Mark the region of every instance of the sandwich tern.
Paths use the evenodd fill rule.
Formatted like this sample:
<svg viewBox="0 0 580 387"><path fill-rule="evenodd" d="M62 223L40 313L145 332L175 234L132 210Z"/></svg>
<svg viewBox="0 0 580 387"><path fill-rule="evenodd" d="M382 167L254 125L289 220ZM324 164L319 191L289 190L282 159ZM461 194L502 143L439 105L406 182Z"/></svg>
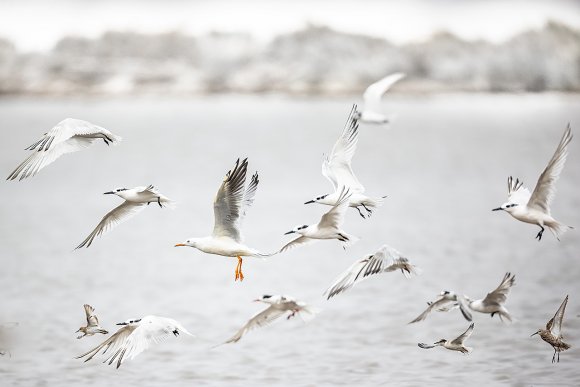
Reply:
<svg viewBox="0 0 580 387"><path fill-rule="evenodd" d="M387 245L383 245L377 252L365 256L354 263L343 273L338 276L330 287L325 292L327 299L347 290L371 275L399 270L408 278L413 274L418 275L418 269L413 265L409 263L408 259L402 256L402 254L395 249Z"/></svg>
<svg viewBox="0 0 580 387"><path fill-rule="evenodd" d="M346 187L350 190L351 194L349 202L349 206L357 209L361 217L365 218L372 214L372 208L382 205L384 198L370 198L364 194L365 188L357 179L351 167L352 158L355 152L358 139L358 120L356 117L356 105L353 106L342 133L340 137L336 142L332 149L330 155L325 157L322 164L322 173L332 184L334 189L333 193L320 196L308 201L304 204L317 203L333 206L336 203L340 195L340 187ZM361 206L366 210L366 216L361 211Z"/></svg>
<svg viewBox="0 0 580 387"><path fill-rule="evenodd" d="M398 81L405 77L405 73L393 73L368 86L363 95L363 100L364 102L362 111L357 114L357 115L361 122L373 124L386 124L393 119L381 113L381 99L382 97L390 87Z"/></svg>
<svg viewBox="0 0 580 387"><path fill-rule="evenodd" d="M259 181L257 171L252 177L250 182L244 191L248 161L246 157L242 162L238 159L233 169L228 171L216 195L214 202L214 228L211 236L200 238L190 238L183 243L179 243L174 246L187 246L195 248L206 253L230 257L237 257L238 261L235 271L235 281L245 279L242 270L243 257L267 257L271 255L262 253L243 244L243 238L241 232L241 225L248 208L252 205Z"/></svg>
<svg viewBox="0 0 580 387"><path fill-rule="evenodd" d="M76 338L80 339L86 336L91 336L97 333L108 334L108 331L100 327L98 319L94 312L94 308L88 304L84 304L84 308L87 322L87 326L83 326L78 329L75 333L81 332L84 334Z"/></svg>
<svg viewBox="0 0 580 387"><path fill-rule="evenodd" d="M290 296L278 295L263 295L260 299L256 299L255 302L262 302L269 305L266 309L256 314L233 336L228 340L224 344L237 342L248 332L255 328L264 326L279 318L287 312L292 312L286 317L289 319L297 314L304 319L313 317L318 311L305 303L297 300Z"/></svg>
<svg viewBox="0 0 580 387"><path fill-rule="evenodd" d="M490 313L492 318L497 313L502 322L504 317L511 322L512 320L511 316L508 311L503 305L506 301L508 293L515 282L515 276L508 272L505 275L498 287L494 290L487 294L485 298L473 301L468 296L464 296L467 305L471 310L483 313Z"/></svg>
<svg viewBox="0 0 580 387"><path fill-rule="evenodd" d="M76 249L84 247L88 248L92 243L95 237L103 234L122 222L135 215L145 208L145 206L153 202L158 204L161 208L174 206L174 202L156 190L152 184L146 187L142 186L129 189L125 188L118 188L112 191L106 192L103 194L114 194L126 200L123 203L106 214L95 228L83 242L76 247Z"/></svg>
<svg viewBox="0 0 580 387"><path fill-rule="evenodd" d="M564 225L553 218L550 213L550 205L555 195L556 190L555 184L559 177L564 166L568 153L567 148L573 136L572 136L570 124L569 123L553 156L537 181L534 191L530 194L529 190L523 186L523 182L517 178L514 184L512 176L508 177L508 201L492 211L502 210L507 212L513 217L520 221L537 225L541 228L536 237L540 241L545 229L547 226L559 241L561 235L572 227Z"/></svg>
<svg viewBox="0 0 580 387"><path fill-rule="evenodd" d="M41 139L26 149L34 152L27 158L8 176L7 180L13 180L17 178L20 180L36 175L40 170L53 162L62 155L78 151L88 147L97 139L102 139L108 146L111 142L114 146L120 142L122 138L113 134L109 131L103 128L83 120L68 118L59 123L49 131L43 135Z"/></svg>
<svg viewBox="0 0 580 387"><path fill-rule="evenodd" d="M453 340L442 339L436 342L432 345L421 343L418 344L419 347L425 349L429 349L433 348L437 346L442 346L449 350L459 351L465 354L471 353L472 349L471 347L465 347L464 343L471 335L473 331L474 327L474 323L472 322L465 332Z"/></svg>
<svg viewBox="0 0 580 387"><path fill-rule="evenodd" d="M559 362L559 356L560 352L569 349L571 346L563 341L562 330L562 322L565 310L568 300L568 294L552 319L549 320L546 326L546 329L540 329L530 336L533 336L539 334L542 339L553 347L554 353L552 360L552 363ZM557 354L557 360L555 359Z"/></svg>
<svg viewBox="0 0 580 387"><path fill-rule="evenodd" d="M285 233L285 235L293 233L297 233L302 235L288 243L278 251L283 252L294 247L312 242L318 239L337 239L343 243L343 249L358 240L358 238L343 231L340 227L344 221L344 217L349 204L350 194L348 190L343 187L338 200L329 211L322 216L318 224L308 225L302 225L296 226L291 230Z"/></svg>
<svg viewBox="0 0 580 387"><path fill-rule="evenodd" d="M100 350L104 354L110 349L104 361L110 365L116 360L116 368L119 368L124 361L132 359L148 348L152 344L160 342L172 333L177 337L181 331L193 337L180 323L170 318L149 315L139 319L134 319L116 324L122 326L119 330L101 344L87 352L76 357L78 359L88 356L84 361L86 362L92 359Z"/></svg>
<svg viewBox="0 0 580 387"><path fill-rule="evenodd" d="M464 317L469 321L471 321L471 315L466 309L461 301L458 297L456 293L452 291L444 290L439 294L435 300L431 302L427 302L428 306L421 314L408 324L414 323L425 320L428 314L433 310L443 312L447 312L456 308L459 307Z"/></svg>

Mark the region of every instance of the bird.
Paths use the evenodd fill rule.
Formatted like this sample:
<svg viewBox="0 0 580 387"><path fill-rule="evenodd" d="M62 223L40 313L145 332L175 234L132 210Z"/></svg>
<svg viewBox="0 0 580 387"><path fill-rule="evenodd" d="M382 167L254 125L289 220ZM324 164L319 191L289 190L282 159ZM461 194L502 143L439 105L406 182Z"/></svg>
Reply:
<svg viewBox="0 0 580 387"><path fill-rule="evenodd" d="M123 139L113 134L106 129L86 121L70 118L66 118L60 122L41 137L41 139L25 149L34 152L22 162L7 178L7 180L24 179L36 175L40 170L53 162L61 156L65 154L78 151L88 147L97 139L102 139L106 145L112 144L116 145Z"/></svg>
<svg viewBox="0 0 580 387"><path fill-rule="evenodd" d="M466 309L455 292L446 290L444 290L439 294L435 300L431 302L427 302L428 306L426 310L424 311L417 317L408 324L419 322L425 320L427 316L430 312L434 310L438 311L445 312L455 309L458 306L466 320L471 321L471 315Z"/></svg>
<svg viewBox="0 0 580 387"><path fill-rule="evenodd" d="M84 304L84 308L86 316L87 322L87 326L83 326L78 329L75 333L81 332L84 334L76 338L80 339L86 336L91 336L97 333L108 334L108 332L99 325L98 317L94 313L94 308L88 304Z"/></svg>
<svg viewBox="0 0 580 387"><path fill-rule="evenodd" d="M267 294L253 302L261 302L269 305L266 309L256 314L241 328L229 339L222 344L238 342L244 335L255 328L264 326L279 318L287 312L291 312L287 316L287 320L293 317L297 314L304 319L314 317L318 310L301 301L297 301L294 297L283 295L271 295Z"/></svg>
<svg viewBox="0 0 580 387"><path fill-rule="evenodd" d="M567 148L573 136L572 136L570 124L568 124L566 129L554 154L539 178L532 194L523 186L523 182L518 179L514 182L512 176L508 177L508 201L499 207L492 209L492 211L497 211L502 210L508 212L511 216L520 221L537 225L541 228L536 237L540 242L546 225L558 240L560 240L560 236L569 229L574 227L564 225L552 217L550 211L550 206L556 191L555 184L559 177L564 166L568 152Z"/></svg>
<svg viewBox="0 0 580 387"><path fill-rule="evenodd" d="M363 100L364 102L362 111L358 112L357 117L362 123L377 124L388 124L393 119L381 112L381 98L391 86L406 76L404 73L397 72L389 75L374 83L367 87L363 95Z"/></svg>
<svg viewBox="0 0 580 387"><path fill-rule="evenodd" d="M3 356L7 354L11 357L11 353L10 351L12 348L16 339L15 329L19 326L19 322L6 322L4 323L0 323L0 356Z"/></svg>
<svg viewBox="0 0 580 387"><path fill-rule="evenodd" d="M473 301L467 296L463 296L469 309L482 313L489 313L492 317L497 313L501 321L503 321L503 317L511 322L512 318L508 311L503 305L506 301L508 293L515 282L515 276L508 272L507 272L501 282L495 290L487 294L485 298Z"/></svg>
<svg viewBox="0 0 580 387"><path fill-rule="evenodd" d="M132 359L148 348L151 344L158 343L163 340L172 333L177 336L182 332L188 335L193 336L178 322L170 318L149 315L138 319L132 319L116 324L122 326L117 332L96 347L85 353L76 357L76 359L80 359L86 356L85 362L89 361L102 350L103 355L108 352L104 361L111 365L116 359L116 368L118 369L124 361Z"/></svg>
<svg viewBox="0 0 580 387"><path fill-rule="evenodd" d="M387 272L391 272L399 269L403 275L408 278L412 275L417 275L419 271L417 267L409 263L408 259L402 256L402 254L395 249L387 245L383 245L379 250L372 254L367 255L353 263L348 269L337 277L329 288L323 293L327 296L327 300L336 295L349 289L359 282L372 275Z"/></svg>
<svg viewBox="0 0 580 387"><path fill-rule="evenodd" d="M251 178L250 182L244 191L248 163L247 158L240 162L239 158L235 164L234 168L228 171L214 199L214 228L211 236L200 238L189 238L183 243L178 243L174 247L183 246L193 247L205 253L231 257L237 257L238 261L235 271L235 280L243 281L244 277L242 270L243 257L256 257L263 258L273 255L259 251L243 244L243 237L241 231L241 225L247 210L253 203L259 181L257 171Z"/></svg>
<svg viewBox="0 0 580 387"><path fill-rule="evenodd" d="M381 206L385 197L377 198L372 198L364 195L365 188L357 179L351 167L352 158L355 152L358 139L358 120L356 117L356 105L353 105L342 133L340 137L335 143L329 156L324 157L322 165L322 174L331 182L334 189L333 193L319 196L309 201L304 204L318 203L332 206L335 205L340 195L340 187L346 187L350 190L351 194L349 202L349 206L357 209L360 216L364 219L372 214L373 208ZM362 213L360 207L364 208L366 215Z"/></svg>
<svg viewBox="0 0 580 387"><path fill-rule="evenodd" d="M553 318L550 319L547 324L545 329L540 329L531 335L532 336L539 334L542 340L543 340L552 346L554 350L554 354L552 359L552 363L559 362L560 352L569 349L571 346L563 341L562 330L562 322L565 310L568 300L568 295L567 295L559 308ZM557 354L557 360L555 359Z"/></svg>
<svg viewBox="0 0 580 387"><path fill-rule="evenodd" d="M338 200L331 209L322 216L319 223L311 225L300 225L296 226L291 230L285 233L285 235L296 233L302 235L282 247L278 252L283 252L295 247L312 242L319 239L337 239L343 243L343 249L358 240L358 238L343 231L340 227L344 221L344 217L349 204L350 196L349 190L342 187Z"/></svg>
<svg viewBox="0 0 580 387"><path fill-rule="evenodd" d="M474 327L474 323L472 322L465 332L453 340L442 339L436 342L432 345L421 343L418 344L419 347L425 349L429 349L433 348L437 346L442 346L449 350L459 351L465 354L471 353L472 349L471 347L465 347L464 343L471 335L473 331Z"/></svg>
<svg viewBox="0 0 580 387"><path fill-rule="evenodd" d="M112 191L106 192L103 194L114 194L126 200L124 202L106 214L95 228L84 241L79 244L75 249L79 249L83 247L88 248L92 243L95 237L103 234L122 222L135 215L145 208L145 206L153 202L158 204L161 208L165 207L174 208L174 202L159 192L153 185L135 187L130 189L124 188L118 188Z"/></svg>

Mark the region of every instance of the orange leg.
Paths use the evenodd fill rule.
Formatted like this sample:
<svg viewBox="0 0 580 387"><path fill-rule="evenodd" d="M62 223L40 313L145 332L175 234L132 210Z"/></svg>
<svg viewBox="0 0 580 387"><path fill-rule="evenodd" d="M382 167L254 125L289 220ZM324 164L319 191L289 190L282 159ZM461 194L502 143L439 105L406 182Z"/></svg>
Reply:
<svg viewBox="0 0 580 387"><path fill-rule="evenodd" d="M242 272L242 264L243 262L241 257L239 255L238 258L238 263L235 270L235 281L237 281L238 279L243 282L244 276Z"/></svg>

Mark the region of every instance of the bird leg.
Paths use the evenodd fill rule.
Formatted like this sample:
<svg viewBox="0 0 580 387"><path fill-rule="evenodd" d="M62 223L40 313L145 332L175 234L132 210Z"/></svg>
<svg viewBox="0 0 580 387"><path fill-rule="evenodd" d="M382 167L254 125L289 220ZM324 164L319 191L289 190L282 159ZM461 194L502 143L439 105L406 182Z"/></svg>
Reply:
<svg viewBox="0 0 580 387"><path fill-rule="evenodd" d="M494 316L497 312L492 312L490 316L492 319Z"/></svg>
<svg viewBox="0 0 580 387"><path fill-rule="evenodd" d="M559 355L560 351L557 351L557 361L559 364Z"/></svg>
<svg viewBox="0 0 580 387"><path fill-rule="evenodd" d="M237 256L238 260L238 263L235 270L235 281L237 281L238 279L243 282L244 276L242 272L242 258L239 256Z"/></svg>
<svg viewBox="0 0 580 387"><path fill-rule="evenodd" d="M556 355L557 352L555 348L554 350L554 355L553 353L552 363L555 363Z"/></svg>
<svg viewBox="0 0 580 387"><path fill-rule="evenodd" d="M537 238L539 242L540 241L542 237L544 230L545 230L543 226L539 226L542 228L541 229L538 233L536 237L536 240Z"/></svg>
<svg viewBox="0 0 580 387"><path fill-rule="evenodd" d="M151 204L149 203L151 202L147 202L147 205Z"/></svg>
<svg viewBox="0 0 580 387"><path fill-rule="evenodd" d="M160 197L158 197L157 200L158 203L161 208L162 208L162 205L160 201Z"/></svg>
<svg viewBox="0 0 580 387"><path fill-rule="evenodd" d="M293 317L294 317L297 311L295 310L293 310L292 313L287 316L287 320L288 320Z"/></svg>
<svg viewBox="0 0 580 387"><path fill-rule="evenodd" d="M356 207L355 207L359 213L360 216L364 219L366 219L366 217L361 211L358 206Z"/></svg>
<svg viewBox="0 0 580 387"><path fill-rule="evenodd" d="M370 209L363 203L362 205L365 209L367 212L367 217L370 217L372 214L372 210Z"/></svg>

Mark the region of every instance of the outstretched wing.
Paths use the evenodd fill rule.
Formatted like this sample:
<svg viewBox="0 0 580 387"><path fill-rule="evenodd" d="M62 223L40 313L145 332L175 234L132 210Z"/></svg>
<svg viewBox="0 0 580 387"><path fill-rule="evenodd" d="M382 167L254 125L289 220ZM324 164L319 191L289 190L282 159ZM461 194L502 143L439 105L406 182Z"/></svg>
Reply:
<svg viewBox="0 0 580 387"><path fill-rule="evenodd" d="M240 222L242 221L246 214L247 209L252 206L259 182L258 174L256 171L252 177L250 182L246 188L243 198L242 207L242 212L240 218Z"/></svg>
<svg viewBox="0 0 580 387"><path fill-rule="evenodd" d="M550 331L555 337L561 338L562 336L561 330L563 317L568 300L568 295L567 295L556 313L552 319L547 323L546 329Z"/></svg>
<svg viewBox="0 0 580 387"><path fill-rule="evenodd" d="M390 87L395 83L406 76L404 73L395 73L390 75L389 75L378 81L370 85L365 91L363 95L364 105L364 110L379 112L381 107L380 104L381 98Z"/></svg>
<svg viewBox="0 0 580 387"><path fill-rule="evenodd" d="M511 203L521 205L526 205L531 197L529 190L523 186L523 182L518 179L514 182L512 176L508 176L508 202Z"/></svg>
<svg viewBox="0 0 580 387"><path fill-rule="evenodd" d="M444 307L450 303L455 303L455 301L446 298L445 296L439 295L436 300L428 304L428 307L416 318L408 324L414 323L425 320L427 316L431 311L441 309L446 310L451 310L451 308L448 309Z"/></svg>
<svg viewBox="0 0 580 387"><path fill-rule="evenodd" d="M554 154L546 167L540 176L528 203L528 207L537 209L545 213L550 214L550 205L555 195L556 189L555 184L558 179L563 168L568 154L567 148L573 136L572 136L570 124L569 123L558 146Z"/></svg>
<svg viewBox="0 0 580 387"><path fill-rule="evenodd" d="M349 201L351 194L349 190L344 187L343 186L338 199L334 206L326 213L322 216L320 221L318 225L320 228L327 227L334 227L339 228L344 221L344 217L349 205Z"/></svg>
<svg viewBox="0 0 580 387"><path fill-rule="evenodd" d="M255 315L233 336L228 340L224 343L233 343L239 341L246 333L255 328L265 326L282 316L286 311L282 309L276 308L269 306L268 308L262 311Z"/></svg>
<svg viewBox="0 0 580 387"><path fill-rule="evenodd" d="M514 285L515 281L515 276L508 272L507 272L498 287L487 295L482 302L485 306L499 306L506 302L510 289Z"/></svg>
<svg viewBox="0 0 580 387"><path fill-rule="evenodd" d="M423 343L418 343L418 346L423 349L430 349L435 347L435 345L431 345Z"/></svg>
<svg viewBox="0 0 580 387"><path fill-rule="evenodd" d="M88 356L84 361L86 362L90 360L98 353L102 350L104 355L109 350L109 355L105 361L109 360L113 355L118 354L120 350L126 349L126 345L129 337L137 327L132 325L126 325L120 329L110 337L100 344L94 348L76 357L76 359L80 359L86 356ZM122 357L118 361L117 368L118 368L122 362Z"/></svg>
<svg viewBox="0 0 580 387"><path fill-rule="evenodd" d="M94 308L88 304L84 304L84 308L86 315L87 323L89 327L92 326L99 326L98 318L97 317L94 313Z"/></svg>
<svg viewBox="0 0 580 387"><path fill-rule="evenodd" d="M464 333L463 333L452 341L451 343L454 344L459 345L463 345L463 344L467 338L468 339L472 333L474 328L474 324L473 321Z"/></svg>
<svg viewBox="0 0 580 387"><path fill-rule="evenodd" d="M304 245L315 242L317 240L303 236L301 236L291 241L282 247L279 251L279 253L281 253L302 245Z"/></svg>
<svg viewBox="0 0 580 387"><path fill-rule="evenodd" d="M214 224L213 237L229 237L239 242L242 240L239 227L239 223L242 212L242 207L244 195L244 187L246 176L248 162L246 157L242 162L238 159L233 169L227 172L226 176L217 193L214 202Z"/></svg>

